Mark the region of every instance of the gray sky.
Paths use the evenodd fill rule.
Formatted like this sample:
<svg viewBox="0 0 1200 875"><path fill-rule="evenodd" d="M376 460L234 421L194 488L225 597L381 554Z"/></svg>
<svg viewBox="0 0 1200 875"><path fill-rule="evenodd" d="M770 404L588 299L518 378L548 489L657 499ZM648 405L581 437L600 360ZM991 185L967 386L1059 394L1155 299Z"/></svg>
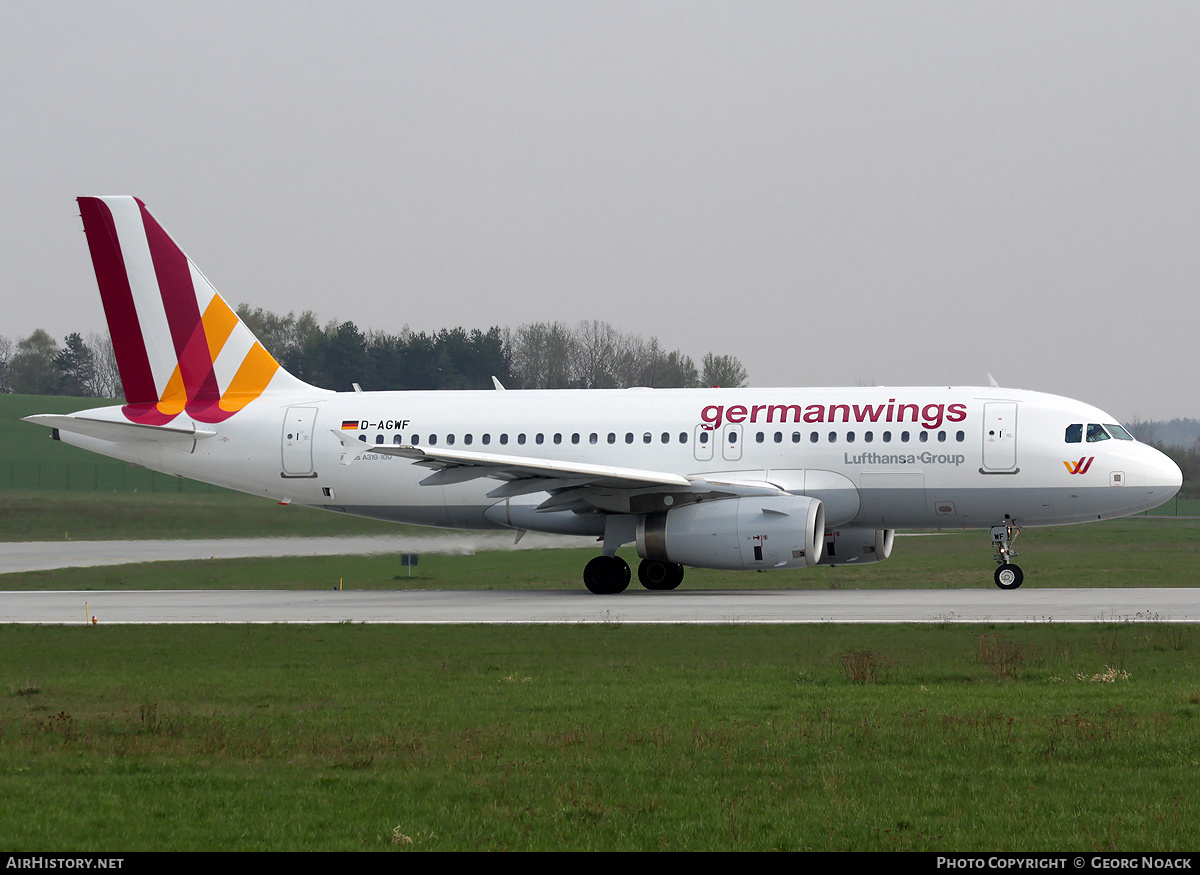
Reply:
<svg viewBox="0 0 1200 875"><path fill-rule="evenodd" d="M754 385L985 384L988 371L1003 385L1060 393L1097 404L1123 420L1200 416L1196 345L1200 340L1200 5L1194 3L516 2L496 3L0 2L0 187L0 333L16 339L41 326L56 336L102 329L102 313L73 197L129 193L141 197L230 303L300 311L389 332L597 318L699 357L709 351L740 357Z"/></svg>

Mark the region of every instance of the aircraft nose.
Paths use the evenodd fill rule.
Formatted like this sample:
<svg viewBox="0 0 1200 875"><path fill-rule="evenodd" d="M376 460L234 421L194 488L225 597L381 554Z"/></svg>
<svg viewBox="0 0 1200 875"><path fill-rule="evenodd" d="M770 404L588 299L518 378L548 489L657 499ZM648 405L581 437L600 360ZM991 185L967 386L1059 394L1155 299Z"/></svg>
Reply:
<svg viewBox="0 0 1200 875"><path fill-rule="evenodd" d="M1153 490L1155 498L1161 503L1170 500L1181 488L1183 477L1181 469L1169 456L1153 448L1147 448L1149 452L1145 473L1147 489Z"/></svg>

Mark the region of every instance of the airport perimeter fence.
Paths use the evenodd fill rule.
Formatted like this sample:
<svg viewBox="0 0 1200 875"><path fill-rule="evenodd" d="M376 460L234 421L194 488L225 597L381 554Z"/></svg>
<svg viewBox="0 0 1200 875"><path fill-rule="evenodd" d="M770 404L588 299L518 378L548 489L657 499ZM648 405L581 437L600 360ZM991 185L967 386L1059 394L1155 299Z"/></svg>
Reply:
<svg viewBox="0 0 1200 875"><path fill-rule="evenodd" d="M0 469L0 488L15 490L178 493L185 494L211 494L225 492L222 488L120 462L23 462L9 461L5 467Z"/></svg>
<svg viewBox="0 0 1200 875"><path fill-rule="evenodd" d="M1200 498L1182 497L1176 496L1172 500L1157 508L1138 514L1143 516L1162 517L1200 517Z"/></svg>

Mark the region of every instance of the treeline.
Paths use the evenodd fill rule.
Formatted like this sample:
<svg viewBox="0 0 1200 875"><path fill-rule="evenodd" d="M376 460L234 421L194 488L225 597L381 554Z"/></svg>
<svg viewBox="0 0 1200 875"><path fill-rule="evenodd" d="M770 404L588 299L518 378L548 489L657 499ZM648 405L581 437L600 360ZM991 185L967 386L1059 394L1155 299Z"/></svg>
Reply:
<svg viewBox="0 0 1200 875"><path fill-rule="evenodd" d="M62 346L44 330L38 328L30 335L15 342L0 334L0 393L43 395L61 395L110 398L120 396L121 384L111 341L107 336L90 333L85 340L78 332L67 335Z"/></svg>
<svg viewBox="0 0 1200 875"><path fill-rule="evenodd" d="M311 311L282 316L263 309L240 306L238 315L282 366L297 377L315 386L344 391L356 383L368 390L491 389L493 375L508 388L585 388L745 386L748 374L735 356L706 354L699 365L680 350L665 351L655 336L647 340L594 320L571 327L559 322L532 323L513 329L494 327L486 331L455 328L429 333L404 329L397 334L361 330L352 322L331 321L322 325ZM61 345L40 328L16 343L0 335L0 392L115 397L122 391L111 342L107 336L70 334Z"/></svg>

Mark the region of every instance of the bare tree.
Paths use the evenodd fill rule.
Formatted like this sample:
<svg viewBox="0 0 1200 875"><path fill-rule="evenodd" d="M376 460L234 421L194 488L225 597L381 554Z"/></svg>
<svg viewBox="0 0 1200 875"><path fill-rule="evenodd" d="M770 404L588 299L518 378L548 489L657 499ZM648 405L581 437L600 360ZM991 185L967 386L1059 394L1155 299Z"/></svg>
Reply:
<svg viewBox="0 0 1200 875"><path fill-rule="evenodd" d="M1143 443L1150 445L1157 445L1159 442L1159 435L1157 427L1152 421L1143 421L1139 418L1136 418L1127 425L1127 429L1134 438Z"/></svg>
<svg viewBox="0 0 1200 875"><path fill-rule="evenodd" d="M746 385L748 378L747 372L740 362L736 357L727 355L717 356L710 353L704 355L701 378L702 384L706 386L717 386L729 388L736 388Z"/></svg>
<svg viewBox="0 0 1200 875"><path fill-rule="evenodd" d="M114 398L121 397L123 392L119 370L111 338L106 334L92 332L87 335L86 343L92 352L93 370L91 388L91 395L103 398Z"/></svg>
<svg viewBox="0 0 1200 875"><path fill-rule="evenodd" d="M13 352L13 344L10 339L0 334L0 393L9 393L12 391L9 382L9 368Z"/></svg>
<svg viewBox="0 0 1200 875"><path fill-rule="evenodd" d="M569 388L575 385L574 363L576 343L573 333L561 322L524 324L508 337L513 374L520 388Z"/></svg>

